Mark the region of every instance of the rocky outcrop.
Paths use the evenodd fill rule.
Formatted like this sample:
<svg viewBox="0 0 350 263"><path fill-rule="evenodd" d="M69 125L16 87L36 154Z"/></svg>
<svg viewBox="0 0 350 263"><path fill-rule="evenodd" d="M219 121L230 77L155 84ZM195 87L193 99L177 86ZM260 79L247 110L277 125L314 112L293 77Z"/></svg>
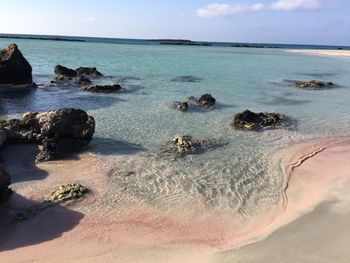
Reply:
<svg viewBox="0 0 350 263"><path fill-rule="evenodd" d="M121 90L122 87L118 84L113 84L115 85L95 85L83 86L82 89L87 91L101 93L108 93L117 91Z"/></svg>
<svg viewBox="0 0 350 263"><path fill-rule="evenodd" d="M78 75L81 76L91 76L98 77L103 76L103 74L99 72L96 68L97 67L88 68L90 67L80 67L75 70Z"/></svg>
<svg viewBox="0 0 350 263"><path fill-rule="evenodd" d="M295 86L301 89L321 89L328 88L333 86L335 85L331 82L323 82L315 80L312 80L308 81L299 81L295 82Z"/></svg>
<svg viewBox="0 0 350 263"><path fill-rule="evenodd" d="M232 127L239 130L258 130L269 127L277 127L281 124L283 119L286 117L282 115L277 113L255 113L248 110L246 110L242 112L235 115L234 120L231 124Z"/></svg>
<svg viewBox="0 0 350 263"><path fill-rule="evenodd" d="M61 109L57 110L39 113L24 113L20 119L14 119L0 122L0 128L4 129L7 135L7 143L37 143L42 145L41 150L36 159L37 162L53 160L60 158L67 152L76 150L83 146L88 144L92 139L95 129L95 122L92 116L88 116L86 112L78 109Z"/></svg>
<svg viewBox="0 0 350 263"><path fill-rule="evenodd" d="M59 65L57 65L54 70L56 80L70 80L78 76L77 72L75 70Z"/></svg>
<svg viewBox="0 0 350 263"><path fill-rule="evenodd" d="M32 68L28 61L24 57L16 44L10 44L7 48L0 51L0 84L11 85L30 85L33 83L32 74Z"/></svg>

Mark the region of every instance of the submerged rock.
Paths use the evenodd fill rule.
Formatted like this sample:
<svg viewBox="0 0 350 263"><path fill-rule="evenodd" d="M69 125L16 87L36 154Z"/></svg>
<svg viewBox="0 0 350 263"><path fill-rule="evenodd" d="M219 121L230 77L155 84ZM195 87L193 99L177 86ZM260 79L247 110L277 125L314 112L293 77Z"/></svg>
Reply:
<svg viewBox="0 0 350 263"><path fill-rule="evenodd" d="M202 81L200 80L202 79L194 76L179 76L170 80L173 82L188 82L190 83Z"/></svg>
<svg viewBox="0 0 350 263"><path fill-rule="evenodd" d="M186 102L182 102L181 104L180 102L178 106L177 104L177 109L179 109L181 111L187 111L189 107L189 104Z"/></svg>
<svg viewBox="0 0 350 263"><path fill-rule="evenodd" d="M190 136L179 135L175 137L172 141L168 142L161 147L159 155L163 157L180 158L190 154L199 154L203 153L208 150L212 150L223 146L224 144L217 140L212 139L202 140L195 139Z"/></svg>
<svg viewBox="0 0 350 263"><path fill-rule="evenodd" d="M95 122L93 117L87 115L86 111L69 108L39 113L24 113L20 119L14 119L0 122L0 128L4 129L7 135L7 140L11 143L38 143L43 145L41 151L37 157L37 161L46 161L56 159L66 152L69 151L75 150L89 143L92 139L95 129Z"/></svg>
<svg viewBox="0 0 350 263"><path fill-rule="evenodd" d="M59 65L57 65L54 70L56 80L70 80L78 76L77 72L75 70Z"/></svg>
<svg viewBox="0 0 350 263"><path fill-rule="evenodd" d="M81 89L92 92L104 93L108 93L118 91L122 89L122 88L119 84L115 84L113 85L93 85L81 87L83 88Z"/></svg>
<svg viewBox="0 0 350 263"><path fill-rule="evenodd" d="M24 57L16 44L10 44L7 48L0 51L0 84L13 85L29 85L29 86L33 83L32 74L32 68L28 61Z"/></svg>
<svg viewBox="0 0 350 263"><path fill-rule="evenodd" d="M255 113L248 110L246 110L242 112L235 115L234 120L231 124L232 127L239 130L257 130L268 127L276 127L281 123L284 116L280 114L276 113Z"/></svg>
<svg viewBox="0 0 350 263"><path fill-rule="evenodd" d="M216 99L210 94L205 94L201 96L198 101L202 106L206 106L210 107L215 105L216 101Z"/></svg>
<svg viewBox="0 0 350 263"><path fill-rule="evenodd" d="M56 189L55 189L49 194L44 196L44 201L47 202L57 202L55 203L63 202L71 200L79 199L80 198L84 195L90 191L87 188L80 184L68 184L57 187Z"/></svg>
<svg viewBox="0 0 350 263"><path fill-rule="evenodd" d="M99 72L96 68L97 67L88 68L90 67L80 67L75 70L78 75L81 76L85 75L88 76L92 76L96 77L103 76L103 74Z"/></svg>
<svg viewBox="0 0 350 263"><path fill-rule="evenodd" d="M297 81L295 84L296 87L303 89L311 88L312 89L322 89L334 86L335 85L331 82L323 82L315 80L311 80L309 81Z"/></svg>
<svg viewBox="0 0 350 263"><path fill-rule="evenodd" d="M201 106L208 107L213 107L215 105L216 101L216 99L210 94L205 94L200 97L201 98L197 98L193 96L192 96L188 98L190 101L194 102L199 105Z"/></svg>
<svg viewBox="0 0 350 263"><path fill-rule="evenodd" d="M90 79L89 79L83 75L80 75L78 79L75 80L75 82L76 84L84 86L91 85L91 83Z"/></svg>

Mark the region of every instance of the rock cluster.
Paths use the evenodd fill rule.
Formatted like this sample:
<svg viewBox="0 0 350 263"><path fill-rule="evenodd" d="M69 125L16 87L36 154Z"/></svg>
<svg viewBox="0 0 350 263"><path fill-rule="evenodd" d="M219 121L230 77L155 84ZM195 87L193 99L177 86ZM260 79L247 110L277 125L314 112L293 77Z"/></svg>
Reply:
<svg viewBox="0 0 350 263"><path fill-rule="evenodd" d="M276 113L255 113L248 110L246 110L242 112L235 115L234 120L231 124L232 127L239 130L259 130L268 127L276 127L281 123L284 116L280 114Z"/></svg>
<svg viewBox="0 0 350 263"><path fill-rule="evenodd" d="M198 98L191 96L189 97L187 102L173 102L170 106L171 108L179 110L185 112L189 109L192 108L211 109L215 106L216 102L216 99L210 94L205 94Z"/></svg>
<svg viewBox="0 0 350 263"><path fill-rule="evenodd" d="M37 143L42 145L41 151L36 158L37 162L53 160L61 157L65 152L77 149L89 143L92 139L95 129L95 122L93 117L87 115L85 111L77 109L68 108L45 112L37 113L24 113L20 119L13 119L5 121L0 121L0 128L6 135L8 143Z"/></svg>

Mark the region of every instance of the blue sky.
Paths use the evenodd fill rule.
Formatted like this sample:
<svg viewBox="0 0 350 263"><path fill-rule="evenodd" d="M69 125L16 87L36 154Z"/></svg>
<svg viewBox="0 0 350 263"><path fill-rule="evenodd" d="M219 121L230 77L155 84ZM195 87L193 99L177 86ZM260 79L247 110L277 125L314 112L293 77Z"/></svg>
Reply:
<svg viewBox="0 0 350 263"><path fill-rule="evenodd" d="M13 33L92 36L130 38L145 38L149 39L162 38L174 38L215 41L250 42L280 43L350 45L350 0L171 0L62 0L58 1L48 0L10 0L1 2L0 15L0 33Z"/></svg>

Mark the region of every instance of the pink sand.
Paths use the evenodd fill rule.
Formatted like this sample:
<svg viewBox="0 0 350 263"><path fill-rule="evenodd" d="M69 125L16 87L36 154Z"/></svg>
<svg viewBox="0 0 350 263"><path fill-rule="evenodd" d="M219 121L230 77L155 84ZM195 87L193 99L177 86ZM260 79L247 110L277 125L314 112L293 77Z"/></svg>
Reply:
<svg viewBox="0 0 350 263"><path fill-rule="evenodd" d="M284 163L289 178L285 191L281 190L281 207L269 214L248 222L244 222L223 212L208 211L203 204L187 204L182 209L174 208L175 213L171 215L118 192L114 193L116 200L112 203L105 203L104 196L109 194L110 182L106 174L109 168L100 160L89 154L81 155L79 160L46 163L36 167L24 160L12 163L10 158L5 163L10 164L9 169L11 173L19 173L45 171L44 178L30 182L19 182L14 185L16 193L5 209L0 209L0 218L6 214L13 214L26 205L39 202L42 196L58 185L74 182L79 182L91 188L93 193L85 199L74 204L54 207L50 208L29 220L5 229L0 227L0 257L5 262L179 262L211 262L215 254L219 251L240 246L262 239L277 229L291 222L302 215L311 211L321 202L330 197L350 176L350 144L343 140L302 145L290 150L282 152ZM327 148L306 160L298 167L294 167L299 160L320 148ZM10 156L14 154L10 149L6 154Z"/></svg>

